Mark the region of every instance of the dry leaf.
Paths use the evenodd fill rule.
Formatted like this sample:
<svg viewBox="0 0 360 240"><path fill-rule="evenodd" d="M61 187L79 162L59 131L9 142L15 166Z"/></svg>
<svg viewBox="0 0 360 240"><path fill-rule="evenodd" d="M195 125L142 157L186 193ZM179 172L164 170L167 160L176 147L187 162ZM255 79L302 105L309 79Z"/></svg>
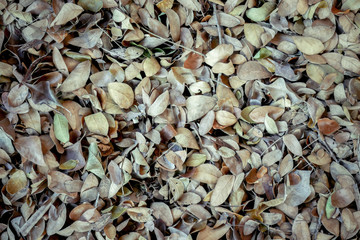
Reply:
<svg viewBox="0 0 360 240"><path fill-rule="evenodd" d="M208 65L213 66L218 62L224 61L225 60L230 56L233 54L233 46L229 44L221 44L223 45L219 45L215 48L206 54L205 61Z"/></svg>
<svg viewBox="0 0 360 240"><path fill-rule="evenodd" d="M150 57L152 58L146 58L144 61L144 71L147 77L150 77L154 75L159 71L161 67L157 61L154 57Z"/></svg>
<svg viewBox="0 0 360 240"><path fill-rule="evenodd" d="M147 112L150 116L155 117L163 113L166 109L169 103L169 93L167 89L165 92L161 94L149 108Z"/></svg>
<svg viewBox="0 0 360 240"><path fill-rule="evenodd" d="M238 77L242 80L246 80L245 81L260 79L269 78L271 77L271 73L266 70L266 68L259 63L255 61L249 61L239 66L237 73Z"/></svg>
<svg viewBox="0 0 360 240"><path fill-rule="evenodd" d="M322 119L318 119L317 123L320 131L322 134L329 135L335 132L340 129L340 125L334 120L332 120L328 118L320 118Z"/></svg>
<svg viewBox="0 0 360 240"><path fill-rule="evenodd" d="M177 135L175 137L176 141L183 147L185 148L200 149L195 138L190 130L186 128L179 128L175 131L177 131Z"/></svg>
<svg viewBox="0 0 360 240"><path fill-rule="evenodd" d="M15 147L22 157L40 166L46 166L46 165L42 151L41 142L39 137L37 136L30 136L28 137L21 137L16 139L14 143Z"/></svg>
<svg viewBox="0 0 360 240"><path fill-rule="evenodd" d="M219 178L216 184L213 192L211 196L211 199L210 204L213 206L218 206L225 202L232 190L233 185L235 180L235 176L231 175L224 175Z"/></svg>
<svg viewBox="0 0 360 240"><path fill-rule="evenodd" d="M85 61L80 63L76 66L76 67L69 75L64 81L60 87L61 92L71 92L80 88L84 87L89 77L90 73L91 62L89 61Z"/></svg>
<svg viewBox="0 0 360 240"><path fill-rule="evenodd" d="M59 13L58 13L56 17L50 25L50 27L53 27L55 25L61 25L65 24L69 21L75 18L85 10L81 7L75 4L71 3L65 3L62 7Z"/></svg>
<svg viewBox="0 0 360 240"><path fill-rule="evenodd" d="M119 105L119 107L127 109L131 107L134 101L134 93L132 89L129 85L124 83L115 82L113 83L109 83L108 86L108 90L111 97L115 103Z"/></svg>
<svg viewBox="0 0 360 240"><path fill-rule="evenodd" d="M302 148L300 143L296 137L292 134L288 134L283 136L283 141L286 146L290 152L296 155L301 156L302 154Z"/></svg>
<svg viewBox="0 0 360 240"><path fill-rule="evenodd" d="M99 112L100 113L93 114L85 117L85 121L86 125L91 133L99 134L102 135L106 136L108 134L109 126L108 122L106 118L103 113Z"/></svg>
<svg viewBox="0 0 360 240"><path fill-rule="evenodd" d="M321 53L324 49L324 46L321 41L315 38L310 37L294 36L292 38L298 49L303 53L308 55L312 55Z"/></svg>
<svg viewBox="0 0 360 240"><path fill-rule="evenodd" d="M216 103L216 99L215 99L211 97L200 95L195 95L197 96L192 96L187 99L186 102L186 107L188 110L187 116L188 122L190 122L198 119L202 117L206 114L214 107Z"/></svg>

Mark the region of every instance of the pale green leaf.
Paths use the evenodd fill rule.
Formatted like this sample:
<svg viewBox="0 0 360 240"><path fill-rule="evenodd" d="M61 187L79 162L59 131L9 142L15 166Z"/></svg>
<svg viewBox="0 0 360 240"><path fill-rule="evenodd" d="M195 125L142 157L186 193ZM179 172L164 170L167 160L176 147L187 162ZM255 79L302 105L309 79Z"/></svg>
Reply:
<svg viewBox="0 0 360 240"><path fill-rule="evenodd" d="M325 208L325 211L327 219L330 219L333 215L334 214L336 209L332 204L331 199L331 195L327 200Z"/></svg>
<svg viewBox="0 0 360 240"><path fill-rule="evenodd" d="M87 162L86 169L87 170L93 173L102 179L103 178L105 177L105 173L101 163L100 154L99 149L98 151L97 143L93 142L92 142L89 147L89 151L88 158Z"/></svg>
<svg viewBox="0 0 360 240"><path fill-rule="evenodd" d="M276 123L272 118L267 115L269 114L266 114L264 122L266 130L269 134L277 134L279 133Z"/></svg>
<svg viewBox="0 0 360 240"><path fill-rule="evenodd" d="M257 22L264 21L267 19L271 12L275 9L276 5L275 3L271 2L266 2L259 8L252 8L246 11L246 16L253 21Z"/></svg>
<svg viewBox="0 0 360 240"><path fill-rule="evenodd" d="M68 121L65 116L64 116L60 114L55 114L54 119L54 130L55 136L59 141L64 143L68 142L70 138L69 133L68 125Z"/></svg>

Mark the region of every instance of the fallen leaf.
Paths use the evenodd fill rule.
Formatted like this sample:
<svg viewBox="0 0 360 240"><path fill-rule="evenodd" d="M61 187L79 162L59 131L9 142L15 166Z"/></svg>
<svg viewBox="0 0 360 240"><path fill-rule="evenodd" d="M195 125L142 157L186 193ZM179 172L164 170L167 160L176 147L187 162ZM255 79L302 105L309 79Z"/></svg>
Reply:
<svg viewBox="0 0 360 240"><path fill-rule="evenodd" d="M226 200L229 196L232 190L233 185L235 180L235 176L231 175L224 175L219 178L216 184L211 197L210 204L213 206L218 206L225 202Z"/></svg>
<svg viewBox="0 0 360 240"><path fill-rule="evenodd" d="M58 13L56 17L50 25L50 27L53 27L55 25L61 25L65 24L69 21L75 18L83 12L84 10L82 7L77 5L73 3L65 3L62 7L59 13Z"/></svg>
<svg viewBox="0 0 360 240"><path fill-rule="evenodd" d="M37 136L30 136L28 137L21 137L16 139L14 143L15 147L22 157L40 166L46 166L46 165L42 151L41 142L39 137Z"/></svg>
<svg viewBox="0 0 360 240"><path fill-rule="evenodd" d="M68 126L68 122L65 116L64 116L60 114L55 114L54 119L54 129L55 137L61 142L65 143L69 141L70 139L69 131Z"/></svg>
<svg viewBox="0 0 360 240"><path fill-rule="evenodd" d="M324 49L325 48L321 41L315 38L310 37L294 36L292 38L298 49L303 53L308 55L312 55L321 53Z"/></svg>
<svg viewBox="0 0 360 240"><path fill-rule="evenodd" d="M134 93L132 89L129 85L124 83L115 82L113 83L109 83L108 86L108 90L111 97L115 103L119 105L119 107L127 109L131 107L134 101Z"/></svg>
<svg viewBox="0 0 360 240"><path fill-rule="evenodd" d="M230 56L233 54L233 46L229 44L221 44L223 45L219 45L215 48L207 53L205 59L205 63L209 64L207 65L213 66L218 62L224 61L225 60Z"/></svg>
<svg viewBox="0 0 360 240"><path fill-rule="evenodd" d="M89 61L85 61L80 63L76 66L76 67L69 75L64 81L60 87L61 92L71 92L80 88L84 87L89 77L90 73L91 62Z"/></svg>
<svg viewBox="0 0 360 240"><path fill-rule="evenodd" d="M320 118L322 119L318 119L317 123L320 131L322 134L329 135L335 132L340 129L340 125L334 120L332 120L328 118Z"/></svg>
<svg viewBox="0 0 360 240"><path fill-rule="evenodd" d="M286 146L290 152L291 152L296 155L301 156L302 154L302 148L300 143L296 137L292 134L288 134L283 136L283 141Z"/></svg>

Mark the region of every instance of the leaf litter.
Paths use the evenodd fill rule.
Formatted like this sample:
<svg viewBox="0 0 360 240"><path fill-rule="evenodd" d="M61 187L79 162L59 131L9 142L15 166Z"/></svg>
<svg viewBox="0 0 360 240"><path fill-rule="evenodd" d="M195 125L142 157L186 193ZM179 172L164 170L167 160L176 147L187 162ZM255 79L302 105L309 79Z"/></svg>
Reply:
<svg viewBox="0 0 360 240"><path fill-rule="evenodd" d="M1 239L288 239L358 239L360 227L360 125L359 105L360 95L360 5L358 0L323 1L319 0L243 1L150 0L134 1L123 0L37 1L2 1L0 5L0 87L1 91L0 128L1 219L0 226Z"/></svg>

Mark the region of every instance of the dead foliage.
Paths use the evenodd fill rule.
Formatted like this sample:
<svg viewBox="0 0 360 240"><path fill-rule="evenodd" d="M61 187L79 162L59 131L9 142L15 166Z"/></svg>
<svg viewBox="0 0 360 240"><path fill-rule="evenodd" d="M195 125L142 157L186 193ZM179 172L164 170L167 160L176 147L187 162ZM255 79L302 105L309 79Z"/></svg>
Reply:
<svg viewBox="0 0 360 240"><path fill-rule="evenodd" d="M0 0L0 74L1 104L0 115L1 239L195 239L199 240L224 239L358 239L360 226L359 163L360 101L360 0L268 0L264 1L246 0L84 0L74 1L52 0Z"/></svg>

